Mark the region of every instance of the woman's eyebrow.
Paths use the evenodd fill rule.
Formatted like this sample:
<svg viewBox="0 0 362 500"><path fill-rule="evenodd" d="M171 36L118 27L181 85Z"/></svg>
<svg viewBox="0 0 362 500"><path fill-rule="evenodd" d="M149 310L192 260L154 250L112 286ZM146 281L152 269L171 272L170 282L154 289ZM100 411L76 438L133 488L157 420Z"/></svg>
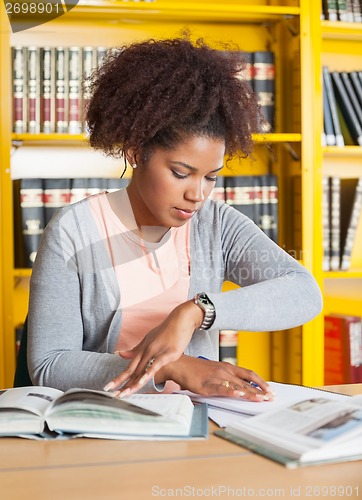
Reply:
<svg viewBox="0 0 362 500"><path fill-rule="evenodd" d="M198 169L197 168L182 162L176 161L170 161L170 163L184 167L192 171L198 171ZM212 173L217 172L221 170L223 168L223 164L222 166L215 169L209 172Z"/></svg>

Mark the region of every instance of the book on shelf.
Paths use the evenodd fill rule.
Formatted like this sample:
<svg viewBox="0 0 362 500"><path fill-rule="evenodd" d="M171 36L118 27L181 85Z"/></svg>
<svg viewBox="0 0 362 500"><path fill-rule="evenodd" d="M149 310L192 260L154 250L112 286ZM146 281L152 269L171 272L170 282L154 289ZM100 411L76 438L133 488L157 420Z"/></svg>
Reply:
<svg viewBox="0 0 362 500"><path fill-rule="evenodd" d="M330 314L325 316L324 321L324 349L325 354L324 377L324 382L328 385L352 383L362 383L362 326L361 317L348 315L336 314Z"/></svg>
<svg viewBox="0 0 362 500"><path fill-rule="evenodd" d="M37 178L32 179L22 179L20 182L20 207L22 224L21 228L21 232L23 240L25 259L25 267L32 267L35 261L37 251L41 236L45 226L45 217L43 191L43 179Z"/></svg>
<svg viewBox="0 0 362 500"><path fill-rule="evenodd" d="M13 120L13 129L15 133L23 133L27 131L27 92L26 88L27 82L26 76L27 58L27 53L25 48L21 46L16 46L12 48L12 90L13 94L12 98L13 106L12 112Z"/></svg>
<svg viewBox="0 0 362 500"><path fill-rule="evenodd" d="M83 131L82 118L82 86L81 88L82 80L82 53L80 47L69 47L68 52L68 79L69 93L68 100L69 112L68 116L69 124L69 134L79 134Z"/></svg>
<svg viewBox="0 0 362 500"><path fill-rule="evenodd" d="M40 102L41 106L40 117L40 122L41 132L46 133L52 133L55 129L55 83L53 74L54 62L54 48L50 47L42 47L40 50L40 61L41 83L41 97Z"/></svg>
<svg viewBox="0 0 362 500"><path fill-rule="evenodd" d="M327 146L331 146L336 145L336 136L333 124L331 109L328 97L326 87L325 80L323 77L323 120L324 124L325 142Z"/></svg>
<svg viewBox="0 0 362 500"><path fill-rule="evenodd" d="M219 360L223 362L227 362L237 366L237 357L238 335L238 331L232 330L219 330Z"/></svg>
<svg viewBox="0 0 362 500"><path fill-rule="evenodd" d="M362 107L362 84L360 80L356 71L352 71L348 73L353 86L356 95L359 103L359 106Z"/></svg>
<svg viewBox="0 0 362 500"><path fill-rule="evenodd" d="M28 54L27 77L28 97L27 95L28 107L27 105L28 112L27 116L28 132L34 134L38 134L40 131L40 52L38 47L33 46L29 46L27 50Z"/></svg>
<svg viewBox="0 0 362 500"><path fill-rule="evenodd" d="M126 440L170 440L198 438L206 438L208 434L207 405L194 405L188 395L178 394L135 394L126 399L120 399L107 392L83 389L70 389L65 392L48 387L32 386L7 389L0 392L0 436L15 436L33 439L66 439L80 437Z"/></svg>
<svg viewBox="0 0 362 500"><path fill-rule="evenodd" d="M285 466L290 469L305 466L357 460L362 459L362 395L342 398L338 400L331 398L328 392L310 389L301 400L278 405L275 409L247 418L235 420L223 429L214 431L216 435L253 451Z"/></svg>
<svg viewBox="0 0 362 500"><path fill-rule="evenodd" d="M358 225L362 210L362 177L355 179L342 179L341 182L341 260L340 267L342 271L349 270L351 263L351 257L355 242Z"/></svg>
<svg viewBox="0 0 362 500"><path fill-rule="evenodd" d="M275 131L275 62L274 53L271 51L255 51L253 54L253 81L252 79L253 89L255 94L263 117L264 118L260 124L260 130L257 132L268 133Z"/></svg>
<svg viewBox="0 0 362 500"><path fill-rule="evenodd" d="M322 267L323 271L330 271L330 257L331 259L330 238L331 227L330 220L330 180L328 176L323 176L322 181L322 236L323 254Z"/></svg>
<svg viewBox="0 0 362 500"><path fill-rule="evenodd" d="M338 19L338 11L337 0L323 0L322 3L322 10L324 18L325 19L331 21L337 21Z"/></svg>
<svg viewBox="0 0 362 500"><path fill-rule="evenodd" d="M57 133L66 133L68 129L68 72L67 70L68 66L67 59L68 51L63 47L56 47L55 50L55 124Z"/></svg>
<svg viewBox="0 0 362 500"><path fill-rule="evenodd" d="M331 75L327 66L323 66L322 70L324 87L327 100L328 101L331 114L332 122L335 138L336 146L341 147L345 145L344 139L342 133L338 112L336 99L332 81Z"/></svg>
<svg viewBox="0 0 362 500"><path fill-rule="evenodd" d="M44 201L44 206L45 226L49 222L57 210L65 206L69 205L70 201L70 179L64 178L50 178L48 179L43 179L43 183L44 189L43 193Z"/></svg>
<svg viewBox="0 0 362 500"><path fill-rule="evenodd" d="M346 123L349 132L352 138L353 142L357 145L362 146L362 126L359 121L358 116L355 110L342 80L341 75L338 71L332 71L331 76L335 92L336 100L341 111L341 113Z"/></svg>
<svg viewBox="0 0 362 500"><path fill-rule="evenodd" d="M330 270L335 271L339 270L340 266L340 228L341 212L340 208L341 192L341 181L340 177L332 176L334 177L330 177L330 204L329 202L330 211Z"/></svg>

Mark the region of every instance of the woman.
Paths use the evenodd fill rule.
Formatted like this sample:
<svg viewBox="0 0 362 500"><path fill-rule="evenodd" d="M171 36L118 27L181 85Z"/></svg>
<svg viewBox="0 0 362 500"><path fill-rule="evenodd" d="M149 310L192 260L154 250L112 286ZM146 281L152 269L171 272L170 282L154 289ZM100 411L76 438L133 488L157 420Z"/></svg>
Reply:
<svg viewBox="0 0 362 500"><path fill-rule="evenodd" d="M134 169L128 189L96 195L59 211L45 229L31 279L29 319L29 368L34 383L60 388L81 387L109 390L123 397L137 391L172 390L175 386L206 395L240 396L257 401L273 398L268 384L252 371L218 361L218 330L225 329L257 331L287 329L308 321L321 311L321 295L315 280L305 269L274 243L249 219L229 206L208 200L225 156L250 155L252 148L251 133L260 123L258 106L247 85L237 75L240 70L240 57L211 49L201 39L194 44L187 37L161 41L150 40L113 51L93 76L91 97L87 113L91 145L109 155L124 158ZM239 289L222 293L221 288L224 279L240 285Z"/></svg>

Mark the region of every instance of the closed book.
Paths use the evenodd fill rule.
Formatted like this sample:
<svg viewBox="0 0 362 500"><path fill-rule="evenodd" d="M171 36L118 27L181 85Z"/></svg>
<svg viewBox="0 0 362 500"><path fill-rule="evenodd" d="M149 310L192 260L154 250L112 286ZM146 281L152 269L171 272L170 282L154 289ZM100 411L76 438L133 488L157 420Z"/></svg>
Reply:
<svg viewBox="0 0 362 500"><path fill-rule="evenodd" d="M332 119L334 131L336 139L336 144L338 147L342 147L345 145L341 129L340 121L339 119L336 100L334 89L332 83L331 75L329 71L327 66L323 66L323 80L325 85L326 93L328 100L331 112Z"/></svg>
<svg viewBox="0 0 362 500"><path fill-rule="evenodd" d="M241 212L252 220L254 220L254 194L255 192L253 184L253 176L227 176L224 178L225 186L225 191L226 203Z"/></svg>
<svg viewBox="0 0 362 500"><path fill-rule="evenodd" d="M50 179L44 179L44 201L45 221L46 225L51 219L57 210L62 207L69 205L70 201L70 179L65 178L61 179L52 178Z"/></svg>
<svg viewBox="0 0 362 500"><path fill-rule="evenodd" d="M40 51L38 47L33 46L29 46L28 49L27 79L28 93L28 104L27 108L28 114L27 118L28 124L28 133L37 134L40 132Z"/></svg>
<svg viewBox="0 0 362 500"><path fill-rule="evenodd" d="M361 107L356 93L349 77L349 74L345 71L341 71L340 74L342 80L344 85L351 104L357 116L359 123L362 129L362 107Z"/></svg>
<svg viewBox="0 0 362 500"><path fill-rule="evenodd" d="M106 56L109 49L105 47L97 47L96 50L96 67L100 67L100 66L102 63L103 58Z"/></svg>
<svg viewBox="0 0 362 500"><path fill-rule="evenodd" d="M338 16L338 20L342 22L348 22L349 20L349 14L347 8L347 0L337 0Z"/></svg>
<svg viewBox="0 0 362 500"><path fill-rule="evenodd" d="M351 315L331 314L324 317L324 342L325 358L324 373L325 377L324 382L326 385L330 385L362 382L361 354L362 332L362 328L361 317Z"/></svg>
<svg viewBox="0 0 362 500"><path fill-rule="evenodd" d="M350 79L359 103L359 106L362 107L362 84L359 79L358 77L358 73L356 71L352 71L348 74Z"/></svg>
<svg viewBox="0 0 362 500"><path fill-rule="evenodd" d="M83 47L82 53L83 89L82 115L83 132L87 132L86 127L86 114L89 101L90 97L90 80L92 73L95 68L96 64L96 51L94 47Z"/></svg>
<svg viewBox="0 0 362 500"><path fill-rule="evenodd" d="M278 235L278 195L277 176L270 174L267 174L259 176L261 187L261 202L259 207L260 213L259 221L258 225L268 237L277 243Z"/></svg>
<svg viewBox="0 0 362 500"><path fill-rule="evenodd" d="M338 11L337 0L323 0L323 10L325 14L325 18L330 21L337 21L338 19Z"/></svg>
<svg viewBox="0 0 362 500"><path fill-rule="evenodd" d="M346 22L354 22L354 17L353 6L354 0L343 0L341 1L345 1L346 5L347 16L346 17Z"/></svg>
<svg viewBox="0 0 362 500"><path fill-rule="evenodd" d="M238 332L233 330L220 330L219 335L219 360L224 362L228 362L234 365L237 365L237 356L238 336Z"/></svg>
<svg viewBox="0 0 362 500"><path fill-rule="evenodd" d="M340 212L341 214L340 207L341 193L340 191L341 181L339 177L331 177L330 180L330 269L334 271L339 270L340 266Z"/></svg>
<svg viewBox="0 0 362 500"><path fill-rule="evenodd" d="M341 182L341 263L340 267L344 272L350 268L351 260L351 256L355 241L357 229L362 210L362 176L358 179L342 179Z"/></svg>
<svg viewBox="0 0 362 500"><path fill-rule="evenodd" d="M113 192L127 187L129 183L129 179L125 178L106 178L104 184L104 188L105 188L107 192Z"/></svg>
<svg viewBox="0 0 362 500"><path fill-rule="evenodd" d="M104 178L90 178L88 179L87 188L87 197L90 196L101 193L101 192L105 191L106 187L106 179Z"/></svg>
<svg viewBox="0 0 362 500"><path fill-rule="evenodd" d="M27 53L26 48L19 46L12 47L12 78L13 94L12 98L13 102L13 131L16 133L23 133L27 131L27 109L26 80L26 65Z"/></svg>
<svg viewBox="0 0 362 500"><path fill-rule="evenodd" d="M323 271L330 271L330 233L331 229L330 224L330 185L328 177L324 176L322 179L322 227L323 233L322 237L323 249L323 256L322 267Z"/></svg>
<svg viewBox="0 0 362 500"><path fill-rule="evenodd" d="M53 133L55 130L55 90L54 57L54 48L48 47L42 47L40 51L41 69L40 67L41 77L41 97L40 101L41 107L41 131L44 133Z"/></svg>
<svg viewBox="0 0 362 500"><path fill-rule="evenodd" d="M362 128L352 104L346 91L341 77L340 73L334 70L331 74L332 80L334 87L337 102L340 108L352 138L355 144L362 146Z"/></svg>
<svg viewBox="0 0 362 500"><path fill-rule="evenodd" d="M56 88L55 93L55 113L56 133L68 133L68 72L67 53L67 49L63 47L56 47L55 52L55 84Z"/></svg>
<svg viewBox="0 0 362 500"><path fill-rule="evenodd" d="M224 176L219 175L216 179L216 181L213 189L210 195L210 199L217 201L225 202L226 198L225 188L224 183L225 185L225 180Z"/></svg>
<svg viewBox="0 0 362 500"><path fill-rule="evenodd" d="M81 47L68 47L68 86L69 90L68 97L68 132L71 134L80 134L83 128L82 123L82 90L81 86L82 78L82 70Z"/></svg>
<svg viewBox="0 0 362 500"><path fill-rule="evenodd" d="M43 193L43 179L37 178L31 179L22 179L20 183L20 204L22 216L22 230L25 253L25 267L32 267L35 261L36 256L41 236L45 226L44 202Z"/></svg>
<svg viewBox="0 0 362 500"><path fill-rule="evenodd" d="M70 204L80 201L85 198L87 197L88 178L73 178L70 182Z"/></svg>
<svg viewBox="0 0 362 500"><path fill-rule="evenodd" d="M275 70L274 53L271 51L255 51L253 54L253 87L263 118L260 124L258 132L265 133L274 131L275 127Z"/></svg>
<svg viewBox="0 0 362 500"><path fill-rule="evenodd" d="M362 4L361 0L352 0L353 14L354 21L355 23L359 23L362 22Z"/></svg>
<svg viewBox="0 0 362 500"><path fill-rule="evenodd" d="M327 146L331 146L336 145L336 137L334 129L331 110L324 79L323 80L323 116L324 122L325 140Z"/></svg>

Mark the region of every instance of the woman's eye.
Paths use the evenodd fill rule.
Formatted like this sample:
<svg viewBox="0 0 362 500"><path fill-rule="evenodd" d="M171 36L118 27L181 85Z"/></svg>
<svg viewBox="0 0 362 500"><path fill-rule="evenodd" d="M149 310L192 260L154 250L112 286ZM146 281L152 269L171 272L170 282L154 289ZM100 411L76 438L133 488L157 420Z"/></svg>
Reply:
<svg viewBox="0 0 362 500"><path fill-rule="evenodd" d="M172 170L173 175L177 178L180 179L185 179L187 178L187 174L181 174L176 171Z"/></svg>
<svg viewBox="0 0 362 500"><path fill-rule="evenodd" d="M212 182L216 182L217 178L216 176L214 177L206 177L208 176L205 177L207 181Z"/></svg>

